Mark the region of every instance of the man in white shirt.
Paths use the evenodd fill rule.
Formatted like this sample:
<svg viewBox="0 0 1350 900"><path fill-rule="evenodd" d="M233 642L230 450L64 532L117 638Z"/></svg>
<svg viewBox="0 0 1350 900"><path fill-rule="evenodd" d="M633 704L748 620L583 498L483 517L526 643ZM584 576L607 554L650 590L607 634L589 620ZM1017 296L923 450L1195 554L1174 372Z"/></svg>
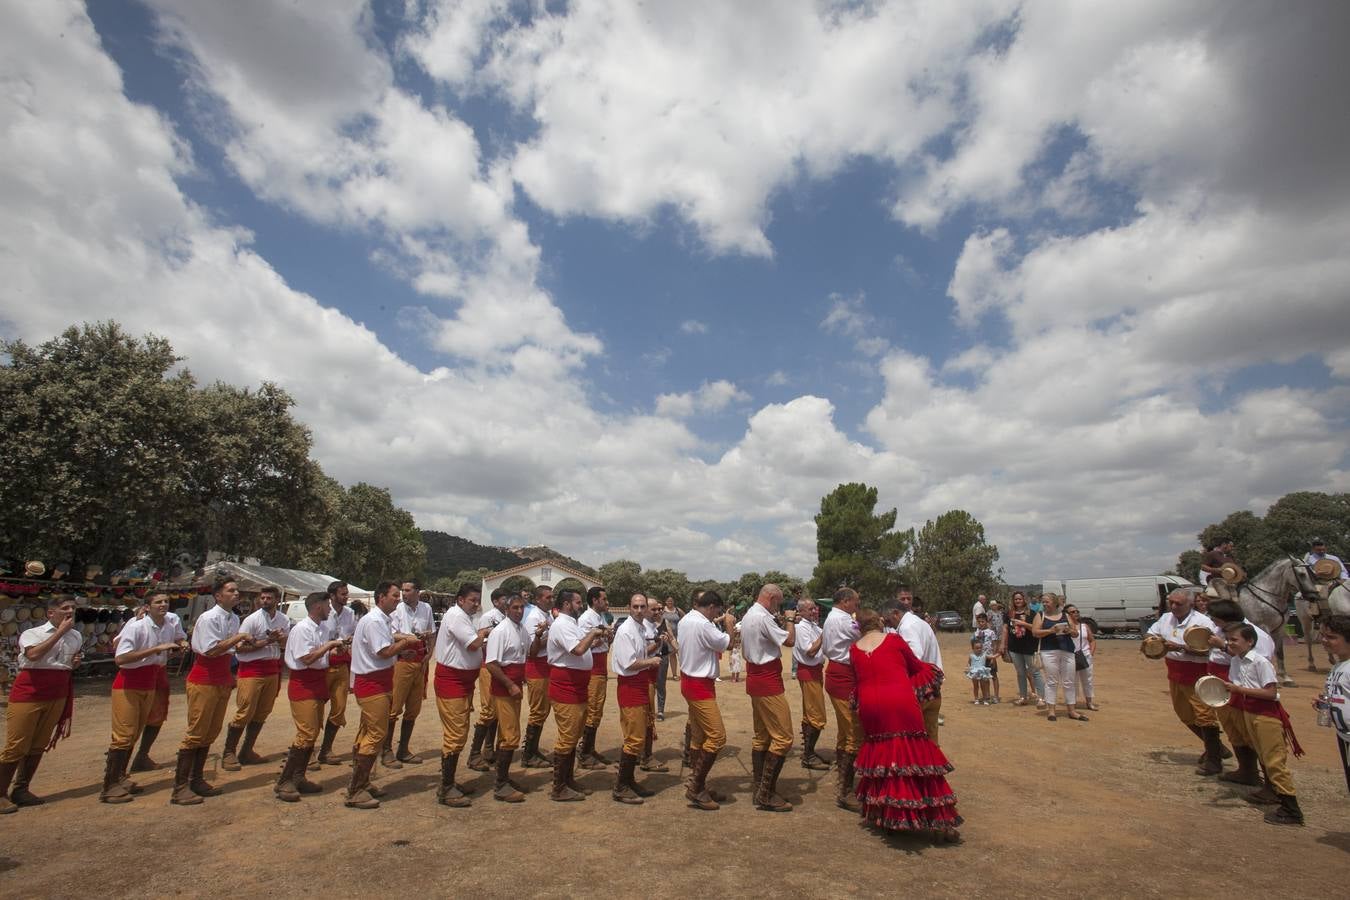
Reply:
<svg viewBox="0 0 1350 900"><path fill-rule="evenodd" d="M399 658L394 666L394 687L391 697L391 721L386 737L381 762L386 768L399 769L404 764L419 764L424 760L409 751L409 745L425 696L429 667L429 645L435 633L433 610L429 604L422 600L419 585L415 580L409 579L400 583L401 601L391 616L392 627L397 632L416 636L422 640ZM396 753L393 744L394 726L401 714L403 719Z"/></svg>
<svg viewBox="0 0 1350 900"><path fill-rule="evenodd" d="M742 648L747 670L746 691L751 700L754 735L752 742L752 779L755 786L754 802L758 810L777 812L791 811L793 806L776 793L776 784L787 754L792 745L791 712L786 699L782 673L782 648L795 644L795 629L781 626L775 618L781 607L783 595L780 587L770 583L762 587L754 603L750 606L740 624Z"/></svg>
<svg viewBox="0 0 1350 900"><path fill-rule="evenodd" d="M1334 576L1342 581L1350 581L1350 575L1343 561L1337 555L1327 552L1326 542L1320 538L1316 538L1311 542L1309 551L1305 557L1305 562L1310 568L1323 560L1332 560L1339 568L1339 572Z"/></svg>
<svg viewBox="0 0 1350 900"><path fill-rule="evenodd" d="M1203 742L1205 750L1198 762L1197 775L1216 775L1222 773L1222 761L1225 750L1221 740L1217 718L1213 708L1201 701L1195 694L1194 683L1208 672L1209 650L1193 651L1184 642L1184 632L1190 627L1203 627L1213 635L1221 634L1211 619L1193 609L1193 594L1188 590L1179 587L1167 595L1169 611L1163 614L1149 629L1149 633L1163 638L1168 651L1165 657L1171 701L1178 719Z"/></svg>
<svg viewBox="0 0 1350 900"><path fill-rule="evenodd" d="M5 746L0 753L0 814L17 812L18 807L41 805L44 801L31 793L29 786L55 731L59 737L69 733L73 698L71 677L81 660L82 637L74 625L75 604L73 598L58 596L47 602L46 623L23 631L19 640L18 675L11 686L6 714Z"/></svg>
<svg viewBox="0 0 1350 900"><path fill-rule="evenodd" d="M603 768L613 763L596 751L597 731L602 720L606 700L609 644L603 637L593 643L591 649L592 667L588 690L587 708L578 757L578 766L583 769ZM578 619L579 626L584 630L609 627L607 596L602 587L591 587L586 594L587 608Z"/></svg>
<svg viewBox="0 0 1350 900"><path fill-rule="evenodd" d="M664 701L658 688L661 668L659 662L657 667L647 669L641 674L646 678L648 699L647 728L639 768L646 772L665 773L669 771L667 766L655 758L653 750L656 733L655 722L663 719L661 711ZM640 621L642 634L648 645L648 655L656 655L659 660L665 660L670 652L669 648L663 655L660 648L668 648L674 643L674 635L663 631L664 611L654 599L639 593L646 603L646 614ZM639 789L639 796L646 796Z"/></svg>
<svg viewBox="0 0 1350 900"><path fill-rule="evenodd" d="M735 625L735 615L726 611L719 593L710 590L696 596L691 609L680 621L678 633L681 692L688 704L690 726L689 747L691 774L686 790L686 798L693 807L704 810L718 810L718 797L707 789L706 781L720 751L726 744L726 734L716 697L715 685L718 674L718 655L730 647L730 633ZM713 622L720 619L725 630L719 630Z"/></svg>
<svg viewBox="0 0 1350 900"><path fill-rule="evenodd" d="M1238 604L1230 600L1216 599L1209 603L1207 614L1221 633L1211 636L1211 648L1207 663L1207 674L1226 679L1230 670L1231 657L1227 650L1227 640L1224 631L1230 624L1249 624L1257 636L1255 649L1258 654L1271 660L1276 657L1275 643L1268 633L1246 620ZM1258 785L1262 783L1258 769L1259 759L1246 734L1241 708L1228 704L1215 710L1222 731L1227 735L1238 762L1238 769L1220 774L1219 780L1246 785ZM1272 792L1269 798L1271 802L1277 802Z"/></svg>
<svg viewBox="0 0 1350 900"><path fill-rule="evenodd" d="M920 660L942 669L942 659L936 636L931 626L920 616L913 611L913 594L906 588L901 588L897 593L897 599L904 611L896 631ZM935 744L939 744L941 697L940 690L935 696L920 704L928 736Z"/></svg>
<svg viewBox="0 0 1350 900"><path fill-rule="evenodd" d="M639 592L631 597L629 605L630 616L616 630L610 656L618 682L617 693L621 731L623 743L618 775L612 797L615 801L638 806L653 793L637 783L635 772L652 726L648 672L660 666L660 657L651 655L657 643L648 641L644 625L648 617L648 599Z"/></svg>
<svg viewBox="0 0 1350 900"><path fill-rule="evenodd" d="M468 739L470 710L473 693L484 658L483 646L492 629L485 627L475 628L474 621L480 602L480 588L476 585L465 583L458 590L455 602L443 615L435 646L436 664L435 691L437 708L442 727L441 782L437 797L440 804L459 808L471 806L471 802L463 789L455 780L459 758Z"/></svg>
<svg viewBox="0 0 1350 900"><path fill-rule="evenodd" d="M495 748L498 730L496 719L495 704L491 697L491 685L493 680L485 665L480 671L477 685L478 699L478 717L475 724L468 767L476 771L491 771L495 763ZM490 607L481 613L476 623L476 628L492 630L506 618L505 611L510 592L499 586L490 594Z"/></svg>
<svg viewBox="0 0 1350 900"><path fill-rule="evenodd" d="M221 575L213 584L214 605L194 620L191 638L194 662L187 679L188 726L180 746L172 803L179 805L194 805L201 802L200 798L220 795L221 791L204 779L204 767L211 745L221 731L234 685L231 663L235 648L248 638L239 632L240 622L234 610L240 596L235 579Z"/></svg>
<svg viewBox="0 0 1350 900"><path fill-rule="evenodd" d="M377 584L373 607L357 623L351 645L351 687L361 711L361 718L355 738L353 771L345 802L349 808L378 809L379 802L370 785L371 774L388 730L393 684L393 668L397 657L420 642L418 637L393 631L390 617L400 601L400 586L390 580Z"/></svg>
<svg viewBox="0 0 1350 900"><path fill-rule="evenodd" d="M592 664L591 649L595 642L609 637L608 630L601 626L584 631L578 620L584 608L584 601L580 592L569 589L558 590L555 600L557 615L549 629L547 646L550 669L549 696L557 730L553 756L554 765L553 786L550 799L557 801L581 801L589 792L576 783L574 776L577 749L584 721Z"/></svg>
<svg viewBox="0 0 1350 900"><path fill-rule="evenodd" d="M971 623L973 629L979 615L987 613L987 596L982 594L978 596L972 608Z"/></svg>
<svg viewBox="0 0 1350 900"><path fill-rule="evenodd" d="M158 679L163 673L169 651L186 648L186 642L166 641L160 636L168 614L169 598L165 593L152 595L147 602L147 614L126 623L119 632L113 658L118 667L110 697L112 728L101 801L108 803L128 803L140 790L126 777L131 751L145 727L156 701Z"/></svg>
<svg viewBox="0 0 1350 900"><path fill-rule="evenodd" d="M852 702L856 682L852 669L850 651L858 636L857 627L853 617L859 606L859 596L855 590L844 586L834 593L832 606L823 626L822 650L827 660L825 688L834 710L837 730L836 759L838 773L836 805L851 812L860 812L861 806L854 793L854 763L861 740L861 730Z"/></svg>
<svg viewBox="0 0 1350 900"><path fill-rule="evenodd" d="M324 591L308 594L305 600L306 616L288 632L283 656L288 670L288 700L296 732L274 792L278 798L286 802L298 802L302 794L321 792L321 788L304 777L324 720L324 704L329 698L327 686L328 657L332 651L342 646L342 642L332 637L325 625L330 609L329 597Z"/></svg>
<svg viewBox="0 0 1350 900"><path fill-rule="evenodd" d="M823 650L823 630L819 624L819 607L813 600L804 598L797 603L793 657L796 663L796 676L801 691L803 711L801 725L803 740L802 767L809 770L828 771L832 764L817 753L816 745L827 723L823 676L825 657Z"/></svg>
<svg viewBox="0 0 1350 900"><path fill-rule="evenodd" d="M330 605L326 626L329 639L339 641L342 645L330 652L326 676L329 695L329 710L324 729L324 735L317 758L318 764L338 766L339 762L332 754L332 748L338 730L346 724L345 714L350 686L351 643L356 625L356 616L348 605L349 587L345 581L335 581L329 584L326 590Z"/></svg>
<svg viewBox="0 0 1350 900"><path fill-rule="evenodd" d="M515 803L525 800L523 789L510 778L510 767L515 750L520 746L520 713L525 675L525 663L532 639L523 624L525 602L520 596L503 590L504 619L493 626L486 643L484 668L491 680L489 701L495 707L494 726L496 736L494 800Z"/></svg>
<svg viewBox="0 0 1350 900"><path fill-rule="evenodd" d="M142 730L139 749L130 766L130 772L156 771L161 767L149 756L149 752L160 732L169 712L170 690L167 674L167 661L157 670L154 702L145 726ZM162 625L157 626L157 642L171 643L176 645L178 652L186 652L190 647L187 634L182 625L180 617L172 611L167 611ZM137 618L143 618L149 611L138 610Z"/></svg>
<svg viewBox="0 0 1350 900"><path fill-rule="evenodd" d="M289 618L278 610L280 589L268 586L259 593L259 608L246 617L240 625L240 632L247 637L236 649L238 667L236 693L236 715L228 727L225 745L221 758L221 767L227 771L238 771L242 765L254 765L264 762L264 758L254 752L255 742L274 706L280 687L281 659L290 623ZM235 755L242 734L244 743Z"/></svg>
<svg viewBox="0 0 1350 900"><path fill-rule="evenodd" d="M549 686L550 670L547 649L547 634L553 619L553 589L547 585L539 585L534 589L533 602L526 607L522 623L531 637L531 646L527 656L525 672L528 707L528 716L521 764L525 768L552 768L552 762L538 751L543 727L550 713Z"/></svg>

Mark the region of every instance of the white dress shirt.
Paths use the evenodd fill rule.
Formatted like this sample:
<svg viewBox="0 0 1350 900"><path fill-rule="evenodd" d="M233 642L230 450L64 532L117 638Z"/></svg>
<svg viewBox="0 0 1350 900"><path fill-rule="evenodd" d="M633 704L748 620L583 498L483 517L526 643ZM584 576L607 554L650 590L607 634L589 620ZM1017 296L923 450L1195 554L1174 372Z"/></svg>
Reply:
<svg viewBox="0 0 1350 900"><path fill-rule="evenodd" d="M680 621L678 629L679 659L682 674L697 678L716 678L718 674L718 654L727 650L730 644L731 636L721 631L700 611L696 609L686 614Z"/></svg>
<svg viewBox="0 0 1350 900"><path fill-rule="evenodd" d="M788 632L778 626L772 614L760 603L756 602L751 604L740 624L740 633L742 645L743 657L747 662L759 665L769 663L776 659L781 660L783 643L787 638Z"/></svg>
<svg viewBox="0 0 1350 900"><path fill-rule="evenodd" d="M500 665L524 664L532 638L522 623L518 624L504 617L501 622L496 624L486 641L485 662L496 662Z"/></svg>
<svg viewBox="0 0 1350 900"><path fill-rule="evenodd" d="M639 622L635 617L630 616L618 627L610 653L610 660L616 675L630 677L638 674L644 670L637 667L635 663L647 657L647 639L644 633L643 622Z"/></svg>
<svg viewBox="0 0 1350 900"><path fill-rule="evenodd" d="M522 624L530 636L532 642L537 627L540 622L551 623L550 613L533 604L527 604L522 620ZM542 657L547 655L547 639L541 645L540 649L534 656ZM545 634L547 635L547 628Z"/></svg>
<svg viewBox="0 0 1350 900"><path fill-rule="evenodd" d="M924 662L942 668L942 662L940 650L934 631L922 618L908 610L899 623L898 632L900 636L909 645L915 656Z"/></svg>
<svg viewBox="0 0 1350 900"><path fill-rule="evenodd" d="M351 653L351 676L370 674L377 671L394 667L395 657L381 657L378 653L394 644L390 616L382 611L378 605L372 605L369 611L358 620L352 640Z"/></svg>
<svg viewBox="0 0 1350 900"><path fill-rule="evenodd" d="M593 608L588 608L577 618L578 624L583 631L588 631L597 627L603 627L607 625L604 616ZM592 644L590 649L592 654L609 652L609 645L607 641L597 638Z"/></svg>
<svg viewBox="0 0 1350 900"><path fill-rule="evenodd" d="M164 624L158 627L158 638L160 643L184 641L189 637L182 626L180 617L172 612L166 612Z"/></svg>
<svg viewBox="0 0 1350 900"><path fill-rule="evenodd" d="M477 629L490 628L494 628L507 618L504 612L498 609L494 606L489 605L487 609L481 612L478 616L475 626Z"/></svg>
<svg viewBox="0 0 1350 900"><path fill-rule="evenodd" d="M248 634L251 640L263 641L268 637L268 632L279 630L286 634L290 629L290 619L281 613L279 607L274 615L269 618L264 608L260 607L244 619L240 627L240 632ZM272 643L261 649L237 652L236 657L241 662L274 659L281 659L282 649L280 645Z"/></svg>
<svg viewBox="0 0 1350 900"><path fill-rule="evenodd" d="M411 609L405 602L400 601L394 612L390 616L393 631L411 635L420 635L429 633L434 630L434 618L432 608L428 603L419 600L415 609Z"/></svg>
<svg viewBox="0 0 1350 900"><path fill-rule="evenodd" d="M1253 649L1260 655L1272 661L1276 658L1276 647L1274 641L1268 633L1244 617L1244 623L1251 626L1256 631L1257 639ZM1228 666L1231 661L1231 656L1222 648L1212 648L1209 655L1209 662L1217 665Z"/></svg>
<svg viewBox="0 0 1350 900"><path fill-rule="evenodd" d="M285 663L288 668L296 670L308 669L323 670L329 667L327 654L321 654L314 662L307 665L302 662L301 658L311 653L330 640L325 624L317 623L308 615L290 629L285 647Z"/></svg>
<svg viewBox="0 0 1350 900"><path fill-rule="evenodd" d="M1184 632L1189 628L1196 625L1204 626L1216 635L1222 634L1217 626L1205 615L1193 609L1184 619L1178 621L1170 611L1164 613L1149 629L1148 633L1161 636L1168 642L1184 645ZM1178 651L1169 651L1165 657L1175 661L1196 662L1202 657Z"/></svg>
<svg viewBox="0 0 1350 900"><path fill-rule="evenodd" d="M851 665L850 649L858 637L857 626L850 614L838 608L832 608L827 616L822 630L824 637L822 648L825 657L832 661Z"/></svg>
<svg viewBox="0 0 1350 900"><path fill-rule="evenodd" d="M349 605L345 605L340 613L333 610L330 601L329 608L329 615L323 624L327 635L326 640L347 640L353 637L357 622L357 618Z"/></svg>
<svg viewBox="0 0 1350 900"><path fill-rule="evenodd" d="M35 660L28 659L25 651L46 641L56 630L56 626L48 622L26 630L20 634L18 664L19 669L44 669L73 670L73 657L82 649L83 637L78 628L73 627L41 657Z"/></svg>
<svg viewBox="0 0 1350 900"><path fill-rule="evenodd" d="M808 655L807 651L823 633L822 628L815 622L805 619L800 619L795 623L796 635L793 650L793 658L799 665L816 666L823 664L825 657L823 646L823 640L821 647L814 656Z"/></svg>
<svg viewBox="0 0 1350 900"><path fill-rule="evenodd" d="M1254 648L1245 655L1231 659L1228 679L1231 683L1250 689L1263 689L1273 684L1278 685L1278 680L1274 667L1268 659L1260 654Z"/></svg>
<svg viewBox="0 0 1350 900"><path fill-rule="evenodd" d="M569 615L564 614L557 616L548 632L547 649L549 665L577 669L591 670L592 666L592 653L590 649L581 654L572 653L573 649L584 639L586 632L581 626L578 620Z"/></svg>
<svg viewBox="0 0 1350 900"><path fill-rule="evenodd" d="M204 655L223 641L227 640L239 632L240 622L237 614L215 603L210 609L203 613L195 620L191 641L191 647L196 654ZM234 653L233 647L229 652Z"/></svg>
<svg viewBox="0 0 1350 900"><path fill-rule="evenodd" d="M160 636L165 626L157 627L148 613L141 618L128 621L119 632L113 654L115 658L122 655L146 650L174 639ZM167 662L167 652L160 652L120 666L124 670L158 665L163 667ZM166 617L165 627L169 624Z"/></svg>
<svg viewBox="0 0 1350 900"><path fill-rule="evenodd" d="M435 645L436 660L440 665L463 670L475 670L481 668L484 656L482 647L470 651L468 647L478 636L470 616L456 603L448 609L443 616Z"/></svg>

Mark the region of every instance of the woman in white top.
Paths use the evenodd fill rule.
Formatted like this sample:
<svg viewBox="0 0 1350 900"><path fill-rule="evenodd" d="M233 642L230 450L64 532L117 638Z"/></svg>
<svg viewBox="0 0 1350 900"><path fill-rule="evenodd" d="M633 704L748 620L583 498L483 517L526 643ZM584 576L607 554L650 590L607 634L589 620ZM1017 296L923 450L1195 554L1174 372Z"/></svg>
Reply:
<svg viewBox="0 0 1350 900"><path fill-rule="evenodd" d="M1091 628L1080 620L1078 608L1068 605L1065 610L1074 634L1073 640L1074 650L1082 653L1087 662L1086 668L1076 668L1075 676L1080 700L1079 706L1094 711L1100 709L1094 703L1094 692L1095 636Z"/></svg>

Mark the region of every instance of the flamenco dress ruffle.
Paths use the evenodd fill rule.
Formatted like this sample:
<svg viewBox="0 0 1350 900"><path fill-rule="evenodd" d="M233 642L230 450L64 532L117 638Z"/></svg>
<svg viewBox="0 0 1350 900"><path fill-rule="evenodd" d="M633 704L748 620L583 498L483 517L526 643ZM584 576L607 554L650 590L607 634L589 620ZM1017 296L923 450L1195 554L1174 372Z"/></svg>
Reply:
<svg viewBox="0 0 1350 900"><path fill-rule="evenodd" d="M956 798L945 777L953 768L939 747L931 742L924 731L898 732L866 737L855 760L856 794L862 805L862 816L869 824L892 830L942 829L959 827L964 821L956 809Z"/></svg>

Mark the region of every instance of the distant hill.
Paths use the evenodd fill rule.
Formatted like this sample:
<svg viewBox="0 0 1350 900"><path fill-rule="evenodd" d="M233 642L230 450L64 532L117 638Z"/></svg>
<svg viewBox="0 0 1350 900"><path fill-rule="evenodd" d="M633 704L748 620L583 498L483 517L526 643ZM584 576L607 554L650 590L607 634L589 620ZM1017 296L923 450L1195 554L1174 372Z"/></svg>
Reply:
<svg viewBox="0 0 1350 900"><path fill-rule="evenodd" d="M497 571L517 566L529 561L541 559L557 559L570 566L591 575L596 574L592 568L543 545L518 548L509 548L481 545L463 538L438 531L423 530L421 533L427 552L423 578L428 581L453 577L463 570L482 568Z"/></svg>

